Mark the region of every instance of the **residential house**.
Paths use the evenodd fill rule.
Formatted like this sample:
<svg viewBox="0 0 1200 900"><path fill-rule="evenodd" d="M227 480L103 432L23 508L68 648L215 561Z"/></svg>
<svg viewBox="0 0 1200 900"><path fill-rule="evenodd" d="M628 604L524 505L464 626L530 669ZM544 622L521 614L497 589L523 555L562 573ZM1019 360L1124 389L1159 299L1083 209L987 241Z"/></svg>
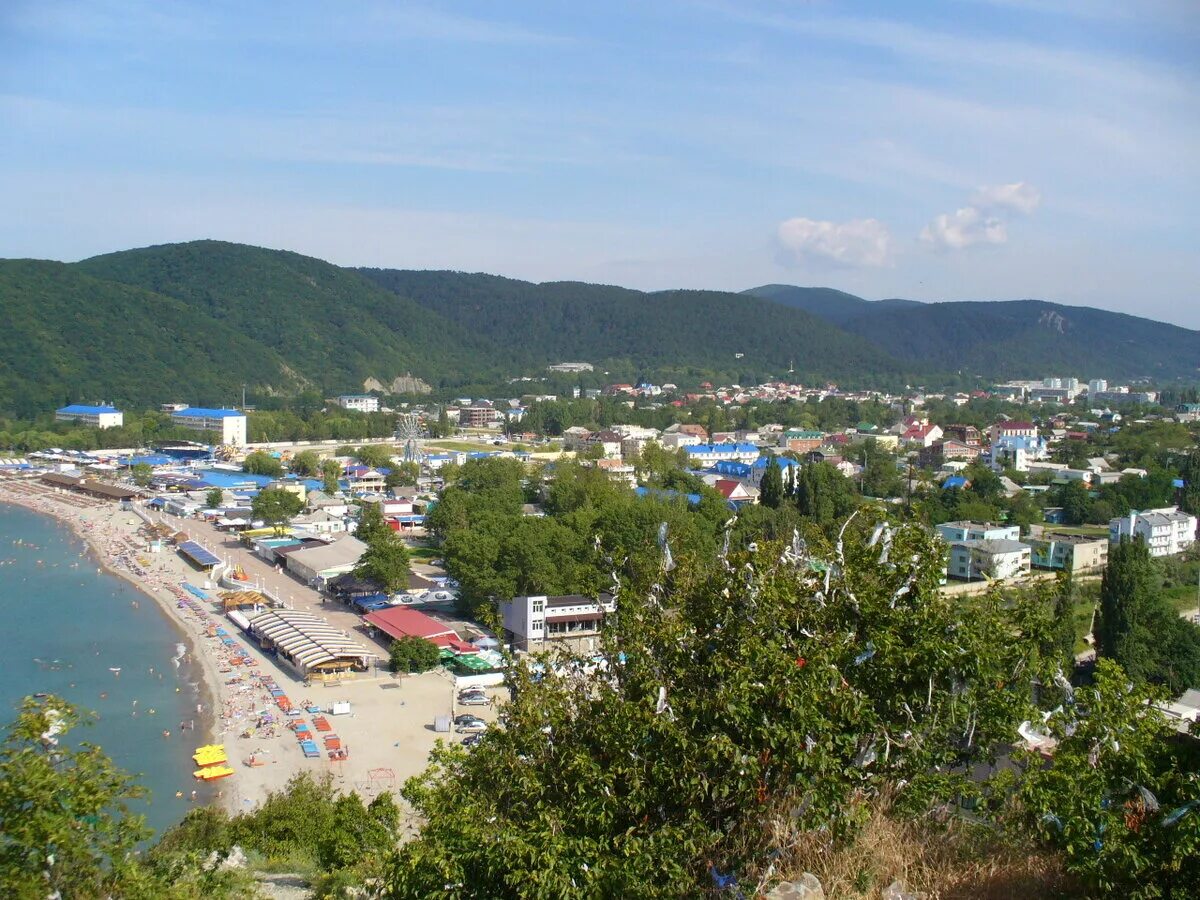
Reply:
<svg viewBox="0 0 1200 900"><path fill-rule="evenodd" d="M995 580L1018 578L1028 575L1031 569L1031 549L1028 545L1015 540L1003 539L958 541L951 544L948 571L949 576L969 581L984 578Z"/></svg>
<svg viewBox="0 0 1200 900"><path fill-rule="evenodd" d="M722 495L733 509L737 509L744 505L755 504L758 500L759 489L749 486L741 481L730 479L719 479L713 486L716 491Z"/></svg>
<svg viewBox="0 0 1200 900"><path fill-rule="evenodd" d="M976 426L965 424L950 424L943 429L945 438L949 440L954 440L966 444L970 444L977 445L982 443L982 434Z"/></svg>
<svg viewBox="0 0 1200 900"><path fill-rule="evenodd" d="M564 451L577 451L583 449L586 445L591 432L588 429L581 426L573 426L564 430L562 434Z"/></svg>
<svg viewBox="0 0 1200 900"><path fill-rule="evenodd" d="M597 648L605 616L615 611L615 600L610 594L602 593L595 599L580 595L552 596L518 596L500 604L501 618L506 639L520 651L542 650L547 644L560 643L576 650L589 651Z"/></svg>
<svg viewBox="0 0 1200 900"><path fill-rule="evenodd" d="M1109 539L1112 544L1124 539L1141 538L1147 544L1151 556L1160 557L1178 554L1192 546L1196 538L1197 518L1175 507L1139 511L1133 511L1127 516L1112 519L1109 524Z"/></svg>
<svg viewBox="0 0 1200 900"><path fill-rule="evenodd" d="M900 436L901 442L907 445L919 448L928 448L943 437L943 430L936 424L913 425Z"/></svg>
<svg viewBox="0 0 1200 900"><path fill-rule="evenodd" d="M367 466L357 465L347 467L345 475L350 491L356 494L381 492L386 488L385 477L381 472Z"/></svg>
<svg viewBox="0 0 1200 900"><path fill-rule="evenodd" d="M1040 536L1027 538L1025 542L1031 547L1031 565L1036 568L1065 571L1071 574L1101 571L1107 563L1108 539L1076 535L1069 535L1043 532Z"/></svg>
<svg viewBox="0 0 1200 900"><path fill-rule="evenodd" d="M620 460L622 456L623 435L611 430L603 430L589 435L586 442L588 448L600 447L604 458L611 460Z"/></svg>
<svg viewBox="0 0 1200 900"><path fill-rule="evenodd" d="M605 458L589 463L607 474L611 480L622 481L632 487L636 486L636 469L631 463L627 463L619 458Z"/></svg>

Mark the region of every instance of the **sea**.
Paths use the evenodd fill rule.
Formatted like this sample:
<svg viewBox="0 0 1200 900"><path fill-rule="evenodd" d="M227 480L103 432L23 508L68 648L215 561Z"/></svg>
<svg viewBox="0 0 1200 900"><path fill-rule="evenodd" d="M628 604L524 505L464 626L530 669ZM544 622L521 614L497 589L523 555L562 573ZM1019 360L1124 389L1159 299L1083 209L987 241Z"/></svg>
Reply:
<svg viewBox="0 0 1200 900"><path fill-rule="evenodd" d="M196 704L205 702L199 665L190 659L184 636L157 603L123 579L102 570L70 528L51 517L0 502L0 613L4 637L0 660L0 726L8 728L23 698L41 691L63 697L79 709L96 714L93 723L73 729L62 742L73 747L83 740L100 746L114 762L151 791L147 800L131 801L131 811L144 815L157 834L179 821L194 804L208 801L213 790L193 780L191 755L206 735ZM180 730L181 723L195 722L195 730Z"/></svg>

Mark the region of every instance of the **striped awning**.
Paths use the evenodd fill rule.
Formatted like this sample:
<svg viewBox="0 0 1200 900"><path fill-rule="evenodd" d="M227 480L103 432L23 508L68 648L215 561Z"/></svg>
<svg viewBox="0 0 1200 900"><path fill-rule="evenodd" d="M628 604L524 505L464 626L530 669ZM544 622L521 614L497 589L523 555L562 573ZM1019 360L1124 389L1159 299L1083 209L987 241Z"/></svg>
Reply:
<svg viewBox="0 0 1200 900"><path fill-rule="evenodd" d="M356 660L375 657L379 655L348 639L344 633L313 614L295 610L270 610L253 617L250 621L252 632L269 640L305 669L340 660Z"/></svg>

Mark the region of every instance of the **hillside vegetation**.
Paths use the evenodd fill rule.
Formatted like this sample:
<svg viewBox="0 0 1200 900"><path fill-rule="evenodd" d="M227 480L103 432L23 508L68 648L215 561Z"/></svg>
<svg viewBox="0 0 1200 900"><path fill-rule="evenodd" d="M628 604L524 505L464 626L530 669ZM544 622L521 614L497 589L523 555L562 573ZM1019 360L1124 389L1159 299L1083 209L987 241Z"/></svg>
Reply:
<svg viewBox="0 0 1200 900"><path fill-rule="evenodd" d="M770 375L779 377L794 363L798 376L811 380L830 378L861 383L903 376L909 368L927 372L927 366L902 366L883 352L805 312L717 291L670 291L646 293L618 287L570 282L533 283L487 275L449 272L363 269L361 273L401 296L408 297L465 328L477 328L514 350L514 357L542 361L583 359L611 367L625 362L636 369L693 368L725 373L747 384Z"/></svg>
<svg viewBox="0 0 1200 900"><path fill-rule="evenodd" d="M1172 379L1195 378L1200 365L1200 332L1142 318L1085 307L1075 307L1035 300L922 303L896 299L873 302L831 289L768 284L745 293L814 314L900 360L934 369L998 377L1036 377L1054 372L1085 377Z"/></svg>
<svg viewBox="0 0 1200 900"><path fill-rule="evenodd" d="M1129 316L1039 302L918 304L899 300L872 302L833 290L770 285L742 294L707 291L643 292L612 286L565 282L537 284L478 273L343 268L299 254L207 240L111 253L73 264L31 260L0 260L0 298L6 317L0 344L0 411L27 418L66 402L109 400L128 407L178 400L207 405L232 404L245 385L253 395L362 391L368 378L387 384L408 373L441 390L488 394L513 376L535 374L552 362L577 359L591 362L612 381L642 377L691 385L707 379L750 384L794 370L796 380L813 383L828 379L850 387L948 383L960 373L993 377L1073 372L1081 376L1175 378L1194 376L1200 357L1200 333Z"/></svg>

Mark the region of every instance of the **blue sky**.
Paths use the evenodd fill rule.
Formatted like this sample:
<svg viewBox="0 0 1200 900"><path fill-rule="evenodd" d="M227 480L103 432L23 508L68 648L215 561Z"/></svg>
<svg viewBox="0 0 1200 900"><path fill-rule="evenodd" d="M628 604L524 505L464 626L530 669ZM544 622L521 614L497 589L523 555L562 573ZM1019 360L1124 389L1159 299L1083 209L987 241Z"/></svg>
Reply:
<svg viewBox="0 0 1200 900"><path fill-rule="evenodd" d="M485 271L535 280L579 279L650 289L681 287L743 288L769 282L835 286L870 298L995 299L1034 297L1125 311L1200 328L1200 177L1200 6L1181 0L969 0L898 3L767 0L429 3L75 2L7 0L0 8L0 256L73 259L132 246L211 237L290 249L344 264Z"/></svg>

